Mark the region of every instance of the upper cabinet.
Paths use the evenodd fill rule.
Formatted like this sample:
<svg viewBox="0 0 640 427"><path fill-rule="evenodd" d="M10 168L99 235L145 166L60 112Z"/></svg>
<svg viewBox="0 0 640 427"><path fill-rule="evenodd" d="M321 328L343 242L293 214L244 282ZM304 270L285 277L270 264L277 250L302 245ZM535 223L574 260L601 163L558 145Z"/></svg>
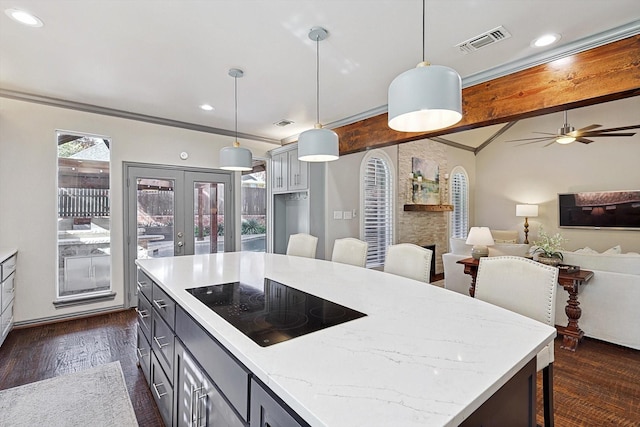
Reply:
<svg viewBox="0 0 640 427"><path fill-rule="evenodd" d="M272 193L278 193L304 191L308 189L308 163L298 160L297 144L281 148L273 151L271 160L272 168Z"/></svg>

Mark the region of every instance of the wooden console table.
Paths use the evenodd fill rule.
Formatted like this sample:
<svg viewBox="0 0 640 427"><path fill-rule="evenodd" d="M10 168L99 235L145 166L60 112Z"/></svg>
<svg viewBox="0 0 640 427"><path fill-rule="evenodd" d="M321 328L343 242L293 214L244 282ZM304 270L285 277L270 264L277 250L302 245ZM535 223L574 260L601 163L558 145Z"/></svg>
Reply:
<svg viewBox="0 0 640 427"><path fill-rule="evenodd" d="M558 283L569 293L569 299L565 308L565 312L568 318L568 326L561 326L555 325L558 332L563 338L563 342L560 348L574 351L577 349L578 343L582 340L584 333L579 327L578 322L582 312L578 299L578 292L581 285L587 283L594 275L593 271L583 270L573 273L567 273L561 270L558 277ZM465 266L463 272L471 276L471 284L469 290L469 294L474 298L477 272L480 261L473 258L465 258L456 262Z"/></svg>

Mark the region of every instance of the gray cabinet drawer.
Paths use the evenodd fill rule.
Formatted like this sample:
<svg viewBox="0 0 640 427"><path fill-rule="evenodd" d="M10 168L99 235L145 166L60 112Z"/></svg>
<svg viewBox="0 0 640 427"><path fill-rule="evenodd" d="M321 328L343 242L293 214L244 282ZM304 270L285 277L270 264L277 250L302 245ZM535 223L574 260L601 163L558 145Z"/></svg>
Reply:
<svg viewBox="0 0 640 427"><path fill-rule="evenodd" d="M153 307L169 326L173 330L175 322L175 303L157 284L153 283L152 297L151 302Z"/></svg>
<svg viewBox="0 0 640 427"><path fill-rule="evenodd" d="M152 350L169 377L169 381L172 382L173 378L174 338L173 330L162 320L155 309L152 312L152 327L151 342Z"/></svg>
<svg viewBox="0 0 640 427"><path fill-rule="evenodd" d="M139 292L143 294L150 302L152 298L152 281L147 274L143 272L140 268L137 268L137 284Z"/></svg>
<svg viewBox="0 0 640 427"><path fill-rule="evenodd" d="M13 301L14 295L14 279L16 275L12 274L1 283L1 294L0 298L1 302L1 307L0 311L4 311L11 301Z"/></svg>
<svg viewBox="0 0 640 427"><path fill-rule="evenodd" d="M138 300L138 306L136 310L138 318L138 323L146 337L149 341L151 338L151 334L152 312L151 304L143 295L139 295Z"/></svg>
<svg viewBox="0 0 640 427"><path fill-rule="evenodd" d="M154 353L151 356L151 378L150 389L166 427L172 426L173 412L173 388Z"/></svg>
<svg viewBox="0 0 640 427"><path fill-rule="evenodd" d="M0 345L2 343L12 328L13 324L13 302L10 302L8 306L2 312L0 316Z"/></svg>
<svg viewBox="0 0 640 427"><path fill-rule="evenodd" d="M178 306L176 314L176 334L199 363L244 421L248 421L248 410L250 371L245 368L183 310Z"/></svg>
<svg viewBox="0 0 640 427"><path fill-rule="evenodd" d="M142 370L148 385L150 383L151 355L151 346L147 338L138 324L137 333L137 350L138 363Z"/></svg>
<svg viewBox="0 0 640 427"><path fill-rule="evenodd" d="M250 427L297 427L308 426L302 420L298 421L296 416L292 415L284 403L280 403L273 397L253 378L251 381L251 408Z"/></svg>
<svg viewBox="0 0 640 427"><path fill-rule="evenodd" d="M1 273L0 276L0 281L4 281L7 278L15 271L16 267L16 263L17 255L13 255L4 261L0 266Z"/></svg>

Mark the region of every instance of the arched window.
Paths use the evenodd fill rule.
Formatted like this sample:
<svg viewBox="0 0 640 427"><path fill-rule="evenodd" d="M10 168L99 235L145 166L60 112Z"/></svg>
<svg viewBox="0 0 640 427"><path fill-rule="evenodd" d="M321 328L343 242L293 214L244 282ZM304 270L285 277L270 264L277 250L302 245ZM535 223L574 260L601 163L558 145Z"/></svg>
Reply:
<svg viewBox="0 0 640 427"><path fill-rule="evenodd" d="M451 173L450 187L451 201L454 209L450 217L450 229L451 237L458 238L466 238L469 227L469 180L465 169L460 166L455 166Z"/></svg>
<svg viewBox="0 0 640 427"><path fill-rule="evenodd" d="M391 160L385 152L380 150L371 150L362 161L360 171L360 180L361 184L360 195L360 210L362 218L361 223L360 238L368 243L368 249L366 267L374 267L384 265L387 247L393 243L394 205L394 174Z"/></svg>

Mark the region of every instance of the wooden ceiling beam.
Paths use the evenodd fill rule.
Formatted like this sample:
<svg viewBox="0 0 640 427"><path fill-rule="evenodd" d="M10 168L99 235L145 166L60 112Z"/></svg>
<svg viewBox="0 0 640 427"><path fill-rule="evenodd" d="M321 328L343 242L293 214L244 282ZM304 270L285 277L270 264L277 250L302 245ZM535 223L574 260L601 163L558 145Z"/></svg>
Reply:
<svg viewBox="0 0 640 427"><path fill-rule="evenodd" d="M386 113L334 129L340 139L340 155L458 132L471 129L533 117L564 110L640 95L640 34L628 38L582 52L557 60L463 89L463 119L454 126L436 131L420 133L398 132L388 128Z"/></svg>

